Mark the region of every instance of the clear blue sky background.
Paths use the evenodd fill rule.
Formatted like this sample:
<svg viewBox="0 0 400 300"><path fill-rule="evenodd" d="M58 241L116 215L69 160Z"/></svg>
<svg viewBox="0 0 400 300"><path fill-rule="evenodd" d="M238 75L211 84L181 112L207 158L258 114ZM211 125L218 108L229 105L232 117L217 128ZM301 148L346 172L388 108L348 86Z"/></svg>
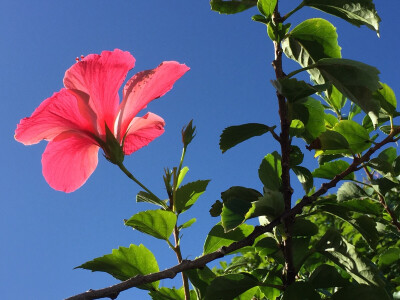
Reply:
<svg viewBox="0 0 400 300"><path fill-rule="evenodd" d="M232 16L219 15L211 11L208 1L98 1L2 0L0 12L0 97L2 105L1 129L0 218L0 294L2 299L62 299L92 288L101 288L118 282L109 275L82 270L72 270L75 266L99 256L110 253L111 249L141 243L153 251L162 270L175 264L177 260L165 243L145 236L124 226L122 220L151 207L134 201L139 189L116 167L100 156L98 168L83 187L70 195L52 190L41 175L41 155L47 143L26 147L14 141L13 134L20 119L31 114L42 101L61 88L64 73L75 61L75 57L117 48L130 51L138 61L128 77L139 71L155 67L164 60L177 60L192 68L167 95L149 105L148 110L162 116L166 122L166 131L164 135L126 159L126 166L160 197L165 197L162 180L163 168L178 164L181 150L180 133L182 126L192 119L197 127L197 136L189 148L186 163L190 169L185 182L201 179L212 179L209 188L192 209L182 216L182 222L196 216L198 222L182 237L183 257L190 259L200 255L207 233L218 220L210 217L208 211L221 192L234 185L241 185L261 190L257 169L264 155L278 149L277 144L268 136L256 138L233 149L222 155L218 145L220 132L227 126L251 122L257 122L272 125L278 123L276 97L269 81L274 76L271 66L273 49L263 25L250 20L256 9ZM398 57L400 46L399 0L374 1L382 18L380 39L366 27L358 28L338 19L307 8L291 19L293 26L306 18L326 16L337 28L343 57L362 61L378 67L382 73L381 80L388 83L399 96L400 64ZM148 299L147 293L134 289L120 295L119 299ZM286 12L298 2L286 0L281 5L282 12ZM306 153L308 166L314 166L312 154L299 144ZM297 66L287 61L284 66L286 73ZM163 282L165 286L180 285L179 280ZM295 183L296 197L301 197L301 187Z"/></svg>

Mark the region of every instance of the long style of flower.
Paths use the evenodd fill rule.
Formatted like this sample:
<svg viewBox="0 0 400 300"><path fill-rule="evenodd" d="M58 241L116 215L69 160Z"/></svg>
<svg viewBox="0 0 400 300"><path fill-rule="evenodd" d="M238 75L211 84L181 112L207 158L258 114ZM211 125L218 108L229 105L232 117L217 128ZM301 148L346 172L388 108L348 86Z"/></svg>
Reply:
<svg viewBox="0 0 400 300"><path fill-rule="evenodd" d="M32 145L44 140L49 141L42 157L42 168L44 177L50 186L59 191L70 192L74 191L83 185L93 172L98 164L98 152L101 147L107 159L116 164L122 163L124 155L128 155L148 144L163 133L165 122L160 116L149 112L142 117L136 116L149 102L162 96L169 91L180 77L189 70L187 66L174 61L167 61L160 64L157 68L140 72L128 80L123 89L123 96L120 104L118 91L124 81L129 70L134 67L135 59L130 53L116 49L112 51L104 51L100 54L91 54L79 61L66 71L64 79L64 87L49 98L43 101L30 117L21 120L15 132L15 139L25 145Z"/></svg>

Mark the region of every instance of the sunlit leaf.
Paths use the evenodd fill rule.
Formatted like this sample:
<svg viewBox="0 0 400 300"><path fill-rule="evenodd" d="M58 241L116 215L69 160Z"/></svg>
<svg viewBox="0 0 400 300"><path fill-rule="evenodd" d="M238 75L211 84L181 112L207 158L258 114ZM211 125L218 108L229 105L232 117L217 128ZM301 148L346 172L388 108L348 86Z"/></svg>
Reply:
<svg viewBox="0 0 400 300"><path fill-rule="evenodd" d="M303 67L311 65L324 58L341 58L341 49L338 45L337 40L337 35L335 27L329 21L319 18L315 18L304 21L294 28L282 42L282 48L287 57L296 61ZM312 69L308 71L313 81L320 85L326 82L318 69Z"/></svg>
<svg viewBox="0 0 400 300"><path fill-rule="evenodd" d="M350 148L353 153L360 153L369 148L371 144L369 135L366 129L357 123L353 121L349 120L342 120L334 127L334 131L339 133L346 138Z"/></svg>
<svg viewBox="0 0 400 300"><path fill-rule="evenodd" d="M125 225L129 226L137 230L150 235L159 239L168 240L173 231L173 229L176 224L177 218L175 214L171 211L159 210L149 210L140 212L131 217L130 219L125 222Z"/></svg>
<svg viewBox="0 0 400 300"><path fill-rule="evenodd" d="M193 218L188 221L179 226L180 229L187 228L194 224L197 221L196 218Z"/></svg>
<svg viewBox="0 0 400 300"><path fill-rule="evenodd" d="M207 236L206 240L204 245L203 254L207 254L215 251L224 246L228 246L232 243L243 239L249 235L253 231L254 227L250 225L244 224L240 225L235 229L229 232L225 232L221 224L219 223L213 227Z"/></svg>
<svg viewBox="0 0 400 300"><path fill-rule="evenodd" d="M304 125L305 130L301 133L301 137L308 143L310 143L317 138L320 134L326 130L325 126L324 113L324 108L318 100L309 97L297 101L293 103L289 106L292 115L292 119L296 119L301 120Z"/></svg>
<svg viewBox="0 0 400 300"><path fill-rule="evenodd" d="M372 0L306 0L303 2L307 5L341 18L354 25L358 26L365 25L375 31L379 34L379 23L381 20L378 15Z"/></svg>
<svg viewBox="0 0 400 300"><path fill-rule="evenodd" d="M258 8L261 14L265 16L268 19L270 19L274 11L277 1L278 0L258 0L257 5Z"/></svg>
<svg viewBox="0 0 400 300"><path fill-rule="evenodd" d="M313 171L312 174L315 177L327 179L332 179L337 175L341 173L347 169L350 165L346 162L341 160L337 160L337 161L328 162L322 165L318 168ZM354 179L354 173L351 173L344 178L346 179Z"/></svg>
<svg viewBox="0 0 400 300"><path fill-rule="evenodd" d="M210 180L200 180L193 182L189 183L179 188L176 192L175 206L178 213L183 212L190 208L205 191Z"/></svg>
<svg viewBox="0 0 400 300"><path fill-rule="evenodd" d="M149 295L150 295L152 300L184 300L185 298L185 294L183 286L179 289L163 287L159 288L161 289L149 291Z"/></svg>
<svg viewBox="0 0 400 300"><path fill-rule="evenodd" d="M159 268L155 258L151 251L141 244L138 246L131 244L129 248L124 247L120 247L117 249L113 249L111 254L106 255L87 262L75 268L80 268L90 270L94 272L97 271L105 272L111 275L117 279L123 281L138 275L145 275L158 272ZM153 282L138 287L147 290L158 289L159 281Z"/></svg>
<svg viewBox="0 0 400 300"><path fill-rule="evenodd" d="M373 97L379 101L381 106L382 111L387 115L389 116L393 116L394 115L396 111L397 103L396 97L393 91L387 84L381 83L382 88L378 90L373 93Z"/></svg>

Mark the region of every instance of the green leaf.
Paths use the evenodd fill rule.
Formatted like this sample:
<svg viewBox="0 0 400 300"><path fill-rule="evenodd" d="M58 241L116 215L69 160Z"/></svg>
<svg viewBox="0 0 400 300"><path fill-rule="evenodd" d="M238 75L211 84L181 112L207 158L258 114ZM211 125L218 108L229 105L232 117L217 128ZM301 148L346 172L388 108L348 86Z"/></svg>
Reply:
<svg viewBox="0 0 400 300"><path fill-rule="evenodd" d="M391 164L396 160L397 156L397 152L396 148L392 147L389 147L381 152L378 156L378 158L387 162Z"/></svg>
<svg viewBox="0 0 400 300"><path fill-rule="evenodd" d="M256 136L260 136L274 129L264 124L252 123L245 124L236 126L231 126L224 129L221 135L219 144L223 154L225 152L229 149L244 141Z"/></svg>
<svg viewBox="0 0 400 300"><path fill-rule="evenodd" d="M359 198L366 198L367 196L366 192L359 186L356 184L352 182L346 182L342 184L342 186L338 189L337 194L337 200L340 201L345 201L354 199Z"/></svg>
<svg viewBox="0 0 400 300"><path fill-rule="evenodd" d="M335 86L331 85L330 89L327 91L325 100L333 109L334 111L340 115L341 109L345 106L346 102L346 98Z"/></svg>
<svg viewBox="0 0 400 300"><path fill-rule="evenodd" d="M213 300L218 299L227 300L231 300L238 296L249 289L258 285L258 280L253 276L247 273L241 273L237 274L230 274L217 277L211 282L207 290L205 300Z"/></svg>
<svg viewBox="0 0 400 300"><path fill-rule="evenodd" d="M252 20L258 22L262 23L266 25L269 23L270 19L265 18L263 15L254 15L253 17L252 15Z"/></svg>
<svg viewBox="0 0 400 300"><path fill-rule="evenodd" d="M126 225L159 239L168 240L173 231L173 229L176 224L177 218L175 214L171 211L157 210L147 210L136 214L124 223Z"/></svg>
<svg viewBox="0 0 400 300"><path fill-rule="evenodd" d="M325 130L327 131L322 132L320 136L315 140L311 142L307 149L311 150L314 149L319 150L323 150L325 154L326 152L327 151L332 150L340 152L341 151L346 152L349 148L350 146L347 140L343 135L338 132L330 130ZM332 152L334 151L329 151Z"/></svg>
<svg viewBox="0 0 400 300"><path fill-rule="evenodd" d="M233 14L241 12L254 6L257 4L257 0L211 0L210 2L211 8L213 11L217 11L221 14Z"/></svg>
<svg viewBox="0 0 400 300"><path fill-rule="evenodd" d="M376 170L383 175L385 175L389 173L394 176L394 170L392 164L378 157L372 159L366 164L370 167Z"/></svg>
<svg viewBox="0 0 400 300"><path fill-rule="evenodd" d="M293 226L292 236L296 237L305 236L305 237L310 236L316 235L318 232L318 228L315 224L308 220L300 217L296 217Z"/></svg>
<svg viewBox="0 0 400 300"><path fill-rule="evenodd" d="M245 216L245 220L248 219L261 216L266 216L272 219L276 218L283 213L284 209L284 204L283 195L281 192L269 190L270 189L265 188L264 195L257 200L251 203L252 207Z"/></svg>
<svg viewBox="0 0 400 300"><path fill-rule="evenodd" d="M198 299L204 299L207 289L211 282L216 276L207 266L202 267L204 268L198 269L193 269L185 271L184 272L188 277L193 286L195 287L197 295L198 295Z"/></svg>
<svg viewBox="0 0 400 300"><path fill-rule="evenodd" d="M317 18L304 21L293 29L282 42L282 48L287 57L296 61L303 67L311 65L324 58L341 58L341 48L338 46L336 29L331 23L326 20ZM322 84L326 82L318 69L308 70L312 80L318 84Z"/></svg>
<svg viewBox="0 0 400 300"><path fill-rule="evenodd" d="M280 251L280 249L275 239L270 237L266 237L256 242L256 243L254 246L256 250L260 256L267 256L275 253L279 251Z"/></svg>
<svg viewBox="0 0 400 300"><path fill-rule="evenodd" d="M381 106L381 108L384 114L388 116L392 116L393 117L396 112L397 102L396 97L392 89L387 85L383 83L381 83L382 88L378 90L373 93L373 97L378 100Z"/></svg>
<svg viewBox="0 0 400 300"><path fill-rule="evenodd" d="M357 104L353 103L351 103L350 111L349 112L348 116L348 120L352 120L356 115L360 114L362 110L361 109Z"/></svg>
<svg viewBox="0 0 400 300"><path fill-rule="evenodd" d="M318 168L313 171L312 174L315 177L327 179L332 179L337 175L341 173L347 169L350 165L346 162L341 160L335 160L337 161L328 162L322 165ZM352 173L343 178L346 179L351 180L355 178L355 177L354 173Z"/></svg>
<svg viewBox="0 0 400 300"><path fill-rule="evenodd" d="M309 281L314 288L323 288L338 287L342 287L348 285L349 281L345 279L341 276L336 268L330 265L322 264L315 269L310 276Z"/></svg>
<svg viewBox="0 0 400 300"><path fill-rule="evenodd" d="M272 41L280 42L282 40L289 30L291 25L290 23L284 24L280 23L276 24L274 22L270 21L267 26L267 33L269 37Z"/></svg>
<svg viewBox="0 0 400 300"><path fill-rule="evenodd" d="M188 221L179 226L179 229L187 228L194 224L197 221L196 218L193 218Z"/></svg>
<svg viewBox="0 0 400 300"><path fill-rule="evenodd" d="M304 282L296 282L288 286L283 295L282 300L317 300L321 299L321 298L318 293L313 288L310 283Z"/></svg>
<svg viewBox="0 0 400 300"><path fill-rule="evenodd" d="M159 199L152 195L146 192L142 191L137 194L136 199L137 202L145 202L157 205L163 208L166 208L167 206L164 202L159 200Z"/></svg>
<svg viewBox="0 0 400 300"><path fill-rule="evenodd" d="M355 199L353 200L348 200L339 204L340 206L344 207L350 211L366 214L374 215L379 216L382 212L382 208L380 204L375 201L369 199L365 199L359 200L360 199Z"/></svg>
<svg viewBox="0 0 400 300"><path fill-rule="evenodd" d="M318 161L319 165L322 165L326 163L327 162L335 160L339 158L342 158L343 156L344 155L336 154L334 155L322 155L318 157Z"/></svg>
<svg viewBox="0 0 400 300"><path fill-rule="evenodd" d="M224 246L228 246L234 242L241 240L248 236L254 229L252 225L243 224L239 226L235 229L231 231L226 233L224 229L220 223L219 223L213 227L209 233L207 237L204 245L203 254L207 254L215 251Z"/></svg>
<svg viewBox="0 0 400 300"><path fill-rule="evenodd" d="M274 11L275 7L277 3L277 0L258 0L257 5L258 9L262 15L263 15L267 18L265 19L270 19Z"/></svg>
<svg viewBox="0 0 400 300"><path fill-rule="evenodd" d="M324 79L330 82L346 97L361 107L362 110L369 115L375 127L377 123L380 107L380 103L371 95L381 87L378 75L380 73L376 68L360 62L352 60L336 58L325 58L320 60L316 63L316 67L321 73Z"/></svg>
<svg viewBox="0 0 400 300"><path fill-rule="evenodd" d="M190 169L186 166L183 168L182 168L179 174L177 182L177 186L176 186L178 189L181 184L186 174L189 170Z"/></svg>
<svg viewBox="0 0 400 300"><path fill-rule="evenodd" d="M234 186L221 193L221 197L224 203L235 199L244 200L251 202L258 200L258 198L262 196L262 194L256 190L254 189L238 186Z"/></svg>
<svg viewBox="0 0 400 300"><path fill-rule="evenodd" d="M234 229L241 224L246 220L246 215L252 206L251 202L244 199L235 198L224 203L222 210L221 217L222 224L226 232Z"/></svg>
<svg viewBox="0 0 400 300"><path fill-rule="evenodd" d="M150 291L149 294L153 300L184 300L185 298L185 294L184 289L183 287L179 289L162 287L159 289Z"/></svg>
<svg viewBox="0 0 400 300"><path fill-rule="evenodd" d="M388 300L392 299L387 293L384 288L380 287L364 285L351 285L340 289L332 295L331 300L352 300L356 299L369 300Z"/></svg>
<svg viewBox="0 0 400 300"><path fill-rule="evenodd" d="M292 120L290 125L289 134L292 136L300 137L301 139L303 132L304 134L305 128L305 127L302 121L298 120Z"/></svg>
<svg viewBox="0 0 400 300"><path fill-rule="evenodd" d="M313 185L313 176L311 172L308 169L301 166L293 166L292 169L296 175L299 181L302 185L305 192L307 193L312 189Z"/></svg>
<svg viewBox="0 0 400 300"><path fill-rule="evenodd" d="M329 84L317 85L312 86L304 81L299 81L295 78L284 78L286 77L275 80L272 81L272 84L278 92L286 98L291 102L294 102L300 99L305 98L312 95L316 93L320 93L326 90L329 86Z"/></svg>
<svg viewBox="0 0 400 300"><path fill-rule="evenodd" d="M379 23L381 20L376 11L375 6L371 0L304 0L305 5L310 6L317 9L341 18L354 25L358 26L365 25L379 34Z"/></svg>
<svg viewBox="0 0 400 300"><path fill-rule="evenodd" d="M335 124L334 130L344 136L348 142L350 148L353 153L361 153L365 150L369 148L371 144L369 135L367 130L356 122L349 120L341 120L336 126Z"/></svg>
<svg viewBox="0 0 400 300"><path fill-rule="evenodd" d="M221 212L222 214L223 203L219 200L217 200L212 206L210 210L209 211L211 216L214 217L220 216Z"/></svg>
<svg viewBox="0 0 400 300"><path fill-rule="evenodd" d="M264 185L267 188L271 190L279 191L281 186L281 177L282 173L281 164L281 157L275 150L274 152L265 156L260 166L258 171L260 180Z"/></svg>
<svg viewBox="0 0 400 300"><path fill-rule="evenodd" d="M291 167L296 166L302 163L303 161L304 155L298 146L292 145L291 144L290 153L290 165Z"/></svg>
<svg viewBox="0 0 400 300"><path fill-rule="evenodd" d="M113 249L111 254L106 255L87 262L75 268L80 268L90 270L93 272L98 271L107 273L119 280L123 281L138 275L147 275L147 274L159 272L159 268L156 260L152 252L143 245L142 244L138 246L131 244L129 248L124 247L120 247L117 249ZM139 286L139 288L148 290L157 289L159 285L159 281Z"/></svg>
<svg viewBox="0 0 400 300"><path fill-rule="evenodd" d="M400 248L399 248L392 247L385 250L384 251L379 257L379 264L380 266L384 265L388 266L400 260Z"/></svg>
<svg viewBox="0 0 400 300"><path fill-rule="evenodd" d="M328 129L332 129L339 121L338 118L331 114L326 114L326 113L324 114L325 124Z"/></svg>
<svg viewBox="0 0 400 300"><path fill-rule="evenodd" d="M384 282L381 280L379 270L371 261L357 252L354 246L349 243L342 237L340 233L333 229L328 229L324 236L319 240L315 247L316 250L333 262L342 268L345 269L354 280L361 284L365 284L379 286L385 286Z"/></svg>
<svg viewBox="0 0 400 300"><path fill-rule="evenodd" d="M371 248L375 248L379 239L379 234L376 228L376 222L371 218L365 215L362 215L358 217L353 217L349 210L345 206L333 205L323 205L318 208L323 211L333 215L341 219L349 224L355 228L362 236L365 240L371 247Z"/></svg>
<svg viewBox="0 0 400 300"><path fill-rule="evenodd" d="M292 115L292 119L297 119L302 121L305 129L301 136L307 143L309 143L316 139L320 134L326 130L325 126L324 113L324 108L318 100L309 97L297 101L293 103L289 104L290 111Z"/></svg>
<svg viewBox="0 0 400 300"><path fill-rule="evenodd" d="M178 213L183 212L190 208L205 191L210 180L199 180L194 182L189 183L177 189L176 193L176 197L174 205Z"/></svg>

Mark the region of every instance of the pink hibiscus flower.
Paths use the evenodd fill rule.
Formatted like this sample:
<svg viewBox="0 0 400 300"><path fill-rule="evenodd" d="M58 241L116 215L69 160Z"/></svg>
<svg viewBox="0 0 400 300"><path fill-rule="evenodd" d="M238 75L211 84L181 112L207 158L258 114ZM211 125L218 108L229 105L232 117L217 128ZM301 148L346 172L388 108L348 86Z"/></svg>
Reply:
<svg viewBox="0 0 400 300"><path fill-rule="evenodd" d="M78 62L66 71L64 79L64 88L49 98L43 101L30 117L22 119L18 125L15 134L15 139L26 145L36 144L42 140L49 141L42 157L43 176L52 188L66 192L74 191L83 185L96 168L98 161L98 150L102 148L108 160L117 164L122 163L124 155L128 155L148 144L163 133L165 122L161 117L150 112L141 117L136 117L139 111L145 108L149 102L162 96L171 89L176 80L189 70L188 66L172 61L163 62L155 69L140 72L133 76L124 86L122 102L119 102L118 90L124 81L128 71L134 67L135 58L129 53L117 49L113 51L103 51L100 55L94 54L89 55Z"/></svg>

